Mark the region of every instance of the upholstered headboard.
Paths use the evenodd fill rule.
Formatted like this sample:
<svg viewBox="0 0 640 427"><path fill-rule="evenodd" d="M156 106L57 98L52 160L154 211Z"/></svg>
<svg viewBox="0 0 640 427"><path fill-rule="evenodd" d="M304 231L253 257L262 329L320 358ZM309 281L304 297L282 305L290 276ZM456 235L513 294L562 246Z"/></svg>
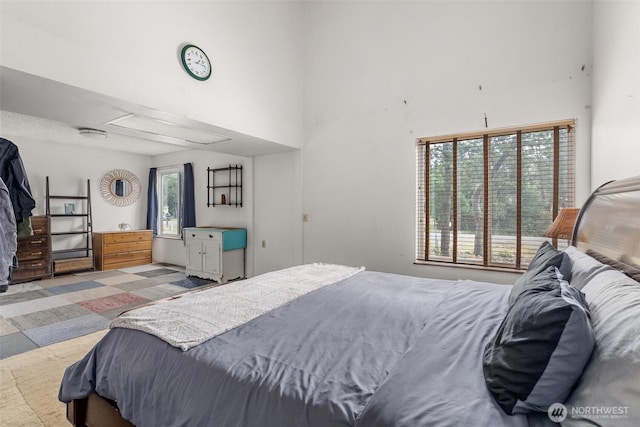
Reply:
<svg viewBox="0 0 640 427"><path fill-rule="evenodd" d="M612 265L640 282L640 176L631 178L613 181L604 184L594 191L581 209L573 233L572 244L582 251L607 264Z"/></svg>

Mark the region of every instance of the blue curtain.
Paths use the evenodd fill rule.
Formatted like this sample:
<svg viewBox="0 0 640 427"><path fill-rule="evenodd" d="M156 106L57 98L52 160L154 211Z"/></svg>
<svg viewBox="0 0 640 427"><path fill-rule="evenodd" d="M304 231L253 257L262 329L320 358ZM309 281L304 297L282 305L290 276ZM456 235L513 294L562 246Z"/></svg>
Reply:
<svg viewBox="0 0 640 427"><path fill-rule="evenodd" d="M196 225L195 203L194 188L194 181L193 168L191 163L184 163L184 194L182 206L183 211L181 216L182 220L182 227L195 227Z"/></svg>
<svg viewBox="0 0 640 427"><path fill-rule="evenodd" d="M158 202L157 189L157 168L150 168L149 176L148 193L147 204L148 202L147 211L147 229L152 230L153 237L157 235Z"/></svg>

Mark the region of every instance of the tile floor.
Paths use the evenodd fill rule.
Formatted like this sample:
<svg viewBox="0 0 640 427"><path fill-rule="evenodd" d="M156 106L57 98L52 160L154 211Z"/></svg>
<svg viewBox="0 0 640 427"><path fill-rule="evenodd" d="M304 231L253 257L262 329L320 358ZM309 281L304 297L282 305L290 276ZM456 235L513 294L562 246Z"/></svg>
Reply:
<svg viewBox="0 0 640 427"><path fill-rule="evenodd" d="M19 284L10 285L8 291L0 294L0 359L107 328L112 320L123 311L160 299L186 292L194 288L211 284L212 281L186 276L183 267L160 264L149 264L140 266L117 270L79 273Z"/></svg>

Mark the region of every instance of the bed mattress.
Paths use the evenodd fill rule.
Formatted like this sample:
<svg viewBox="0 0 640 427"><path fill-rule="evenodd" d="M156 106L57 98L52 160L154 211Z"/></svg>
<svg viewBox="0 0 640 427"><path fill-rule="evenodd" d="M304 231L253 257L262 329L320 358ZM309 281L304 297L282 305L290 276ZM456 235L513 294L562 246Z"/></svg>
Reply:
<svg viewBox="0 0 640 427"><path fill-rule="evenodd" d="M490 340L507 311L510 287L469 281L447 281L364 271L309 293L186 351L170 345L156 337L137 330L113 328L84 359L66 369L58 397L64 402L85 397L94 392L117 402L123 417L140 427L149 426L327 427L336 426L388 427L445 426L527 426L526 416L507 416L494 401L486 387L482 371L482 355L485 344Z"/></svg>

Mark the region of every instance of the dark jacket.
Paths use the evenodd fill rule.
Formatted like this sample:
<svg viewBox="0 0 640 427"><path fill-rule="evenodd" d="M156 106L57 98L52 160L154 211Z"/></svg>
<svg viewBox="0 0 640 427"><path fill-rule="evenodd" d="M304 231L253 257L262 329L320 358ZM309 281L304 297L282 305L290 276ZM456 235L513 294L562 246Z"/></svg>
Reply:
<svg viewBox="0 0 640 427"><path fill-rule="evenodd" d="M1 178L0 180L0 287L7 284L9 275L17 249L16 225L13 210L11 204L8 190Z"/></svg>
<svg viewBox="0 0 640 427"><path fill-rule="evenodd" d="M31 216L36 204L31 192L25 168L19 154L18 147L10 141L0 137L0 177L4 182L8 189L15 217L17 223L21 222L26 218Z"/></svg>

